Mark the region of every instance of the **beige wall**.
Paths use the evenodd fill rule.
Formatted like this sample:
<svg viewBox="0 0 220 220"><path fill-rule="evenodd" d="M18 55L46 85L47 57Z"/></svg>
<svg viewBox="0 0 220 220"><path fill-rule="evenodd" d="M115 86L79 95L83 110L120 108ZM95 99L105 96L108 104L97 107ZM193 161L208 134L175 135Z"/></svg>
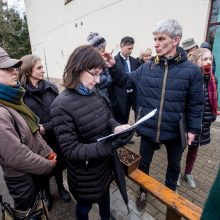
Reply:
<svg viewBox="0 0 220 220"><path fill-rule="evenodd" d="M75 0L65 5L63 0L25 0L25 4L31 41L32 51L40 56L47 68L49 77L60 78L62 77L63 70L69 56L73 49L79 45L86 43L86 37L90 31L97 31L107 39L107 50L112 51L113 48L115 55L119 50L119 43L121 38L126 35L133 36L136 42L133 54L135 57L139 55L140 51L148 47L153 47L153 43L152 30L155 24L162 19L173 18L177 19L183 27L183 39L190 37L194 37L195 41L199 44L205 39L210 0L186 0L182 1L178 0L115 0Z"/></svg>

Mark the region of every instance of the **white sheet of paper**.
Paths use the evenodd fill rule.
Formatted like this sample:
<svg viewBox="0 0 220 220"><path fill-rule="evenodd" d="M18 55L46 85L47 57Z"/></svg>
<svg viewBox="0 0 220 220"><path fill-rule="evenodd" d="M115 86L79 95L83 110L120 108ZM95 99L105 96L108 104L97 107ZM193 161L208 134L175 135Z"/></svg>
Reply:
<svg viewBox="0 0 220 220"><path fill-rule="evenodd" d="M111 134L107 136L97 139L97 142L99 142L114 136L119 134L124 133L133 129L142 123L150 118L156 113L157 109L155 109L143 117L135 123L130 127L129 128L117 133L113 134Z"/></svg>

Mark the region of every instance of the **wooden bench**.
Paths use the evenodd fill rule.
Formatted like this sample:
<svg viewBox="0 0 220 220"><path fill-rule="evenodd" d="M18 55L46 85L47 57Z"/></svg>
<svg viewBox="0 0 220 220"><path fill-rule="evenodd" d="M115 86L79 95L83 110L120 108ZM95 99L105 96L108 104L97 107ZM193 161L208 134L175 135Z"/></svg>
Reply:
<svg viewBox="0 0 220 220"><path fill-rule="evenodd" d="M171 190L152 177L137 169L128 175L128 177L138 184L167 206L166 220L181 220L181 217L184 217L186 219L195 220L199 220L201 216L202 210L202 209L188 200Z"/></svg>

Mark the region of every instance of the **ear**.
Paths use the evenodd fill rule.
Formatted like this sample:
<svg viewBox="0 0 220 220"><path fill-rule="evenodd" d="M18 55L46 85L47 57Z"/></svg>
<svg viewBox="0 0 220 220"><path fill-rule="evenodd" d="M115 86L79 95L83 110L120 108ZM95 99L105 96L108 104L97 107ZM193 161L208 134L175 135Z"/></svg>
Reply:
<svg viewBox="0 0 220 220"><path fill-rule="evenodd" d="M174 45L175 46L179 45L181 38L179 36L175 36L173 39Z"/></svg>

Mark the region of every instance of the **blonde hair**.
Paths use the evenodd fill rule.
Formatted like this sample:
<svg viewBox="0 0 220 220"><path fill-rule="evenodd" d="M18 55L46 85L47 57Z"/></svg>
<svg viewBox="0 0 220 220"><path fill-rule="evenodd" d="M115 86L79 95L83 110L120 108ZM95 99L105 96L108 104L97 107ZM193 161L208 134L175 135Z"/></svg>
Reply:
<svg viewBox="0 0 220 220"><path fill-rule="evenodd" d="M32 74L32 70L37 61L38 61L42 60L36 55L28 54L30 55L26 55L21 58L22 62L22 63L19 73L19 77L18 75L19 80L22 85L26 84L27 80L28 80L30 75Z"/></svg>
<svg viewBox="0 0 220 220"><path fill-rule="evenodd" d="M209 49L205 48L199 48L197 49L192 52L188 54L188 60L189 60L194 63L197 63L198 61L205 53L210 51Z"/></svg>
<svg viewBox="0 0 220 220"><path fill-rule="evenodd" d="M152 49L151 48L147 48L145 51L140 53L140 58L142 59L146 53L147 54L152 55Z"/></svg>

